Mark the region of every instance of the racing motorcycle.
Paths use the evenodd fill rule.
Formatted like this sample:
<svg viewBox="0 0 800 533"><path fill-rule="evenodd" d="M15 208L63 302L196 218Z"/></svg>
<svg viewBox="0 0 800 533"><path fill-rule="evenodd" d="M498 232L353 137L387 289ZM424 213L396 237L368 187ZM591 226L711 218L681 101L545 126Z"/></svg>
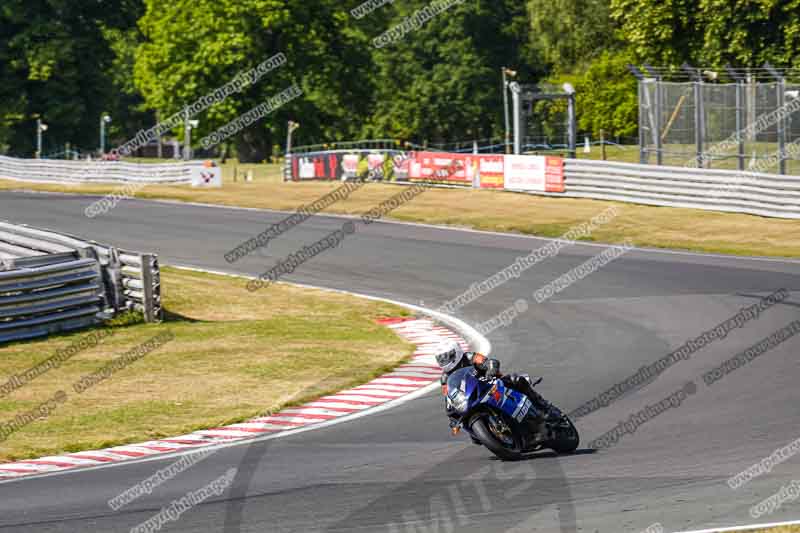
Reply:
<svg viewBox="0 0 800 533"><path fill-rule="evenodd" d="M525 454L548 448L558 453L570 453L575 451L579 444L579 433L568 416L558 413L542 422L534 413L532 402L526 395L509 387L499 378L479 378L474 368L466 367L453 372L448 378L445 391L446 400L459 419L453 427L453 435L462 429L472 437L474 442L482 444L499 458L505 460L518 460ZM535 386L542 382L541 378L531 385Z"/></svg>

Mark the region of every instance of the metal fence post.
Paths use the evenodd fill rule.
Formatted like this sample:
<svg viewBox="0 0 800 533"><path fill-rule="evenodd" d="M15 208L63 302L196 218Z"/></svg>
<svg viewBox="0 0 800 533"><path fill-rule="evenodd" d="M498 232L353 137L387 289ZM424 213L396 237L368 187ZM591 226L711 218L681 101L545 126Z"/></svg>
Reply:
<svg viewBox="0 0 800 533"><path fill-rule="evenodd" d="M737 148L738 170L743 171L745 167L745 142L743 129L746 123L745 111L746 107L744 99L745 95L745 78L728 64L724 67L729 77L735 81L735 106L736 112L735 121L736 135L738 150Z"/></svg>
<svg viewBox="0 0 800 533"><path fill-rule="evenodd" d="M521 115L522 111L521 106L521 88L518 82L510 82L509 87L512 93L512 101L514 136L514 154L520 155L521 151L522 135L523 137Z"/></svg>
<svg viewBox="0 0 800 533"><path fill-rule="evenodd" d="M648 164L648 154L646 144L645 126L644 115L642 108L643 102L645 102L644 95L644 89L643 84L644 76L642 72L632 64L628 64L627 67L629 70L637 79L638 124L640 159L640 164Z"/></svg>
<svg viewBox="0 0 800 533"><path fill-rule="evenodd" d="M576 140L577 136L576 109L576 98L574 92L570 92L568 98L568 134L569 138L568 142L569 146L569 158L576 159Z"/></svg>
<svg viewBox="0 0 800 533"><path fill-rule="evenodd" d="M783 111L785 103L785 78L767 62L764 66L768 71L777 81L777 107L780 113L779 117L776 124L779 159L779 172L782 176L786 174L786 124L785 115Z"/></svg>
<svg viewBox="0 0 800 533"><path fill-rule="evenodd" d="M154 322L153 301L153 286L152 271L150 266L152 258L150 255L143 254L141 257L142 266L141 264L142 272L143 298L144 316L145 322L149 323Z"/></svg>

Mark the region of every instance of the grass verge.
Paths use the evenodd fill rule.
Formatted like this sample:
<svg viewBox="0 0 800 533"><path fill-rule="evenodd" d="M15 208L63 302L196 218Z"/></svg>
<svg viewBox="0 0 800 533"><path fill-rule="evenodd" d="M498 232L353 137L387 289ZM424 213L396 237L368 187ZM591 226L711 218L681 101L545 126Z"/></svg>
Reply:
<svg viewBox="0 0 800 533"><path fill-rule="evenodd" d="M241 279L165 268L162 275L166 320L161 324L144 324L137 320L116 320L108 326L114 332L95 347L80 352L67 361L0 399L0 422L6 422L18 414L29 411L63 389L69 397L54 412L19 429L0 444L0 462L103 447L177 435L199 429L237 422L366 382L408 359L414 347L375 321L382 316L408 316L408 311L401 307L342 294L278 284L255 294L247 292ZM91 330L0 347L0 382L47 359L57 351L90 334ZM167 330L176 338L79 395L71 385L134 347Z"/></svg>
<svg viewBox="0 0 800 533"><path fill-rule="evenodd" d="M772 527L768 529L751 529L732 532L735 533L800 533L800 525L795 526L786 526Z"/></svg>
<svg viewBox="0 0 800 533"><path fill-rule="evenodd" d="M433 189L393 211L389 217L399 220L466 227L478 229L529 234L547 237L559 237L571 227L586 221L611 205L618 205L621 215L593 232L589 240L606 243L619 243L628 238L638 246L677 249L716 253L786 257L800 257L800 221L701 210L649 206L584 199L544 197L498 191L458 189ZM185 186L150 186L136 193L139 198L158 198L236 206L288 210L310 203L338 187L339 183L310 182L306 183L286 183L282 182L280 165L240 165L234 162L223 167L224 188L218 189L195 189ZM348 214L362 214L399 191L395 185L369 184L329 207L326 212ZM0 180L0 190L22 189L93 194L104 194L115 190L115 186L71 186L32 184ZM253 182L232 181L234 168L254 170Z"/></svg>

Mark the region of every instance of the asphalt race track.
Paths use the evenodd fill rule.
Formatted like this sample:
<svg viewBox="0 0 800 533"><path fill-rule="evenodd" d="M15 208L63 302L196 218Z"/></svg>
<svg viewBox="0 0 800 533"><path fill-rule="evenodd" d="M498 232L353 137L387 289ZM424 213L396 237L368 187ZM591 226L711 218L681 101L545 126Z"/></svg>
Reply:
<svg viewBox="0 0 800 533"><path fill-rule="evenodd" d="M532 302L528 311L488 336L505 369L546 376L539 390L568 412L770 293L782 287L793 292L788 299L668 369L650 384L577 421L585 445L637 411L666 397L693 381L697 390L680 405L643 424L612 447L558 458L546 453L518 463L502 463L464 437L451 437L436 393L384 413L282 439L225 448L116 513L109 508L107 501L175 460L164 459L0 484L0 532L127 532L178 498L209 483L233 466L240 470L232 488L162 527L162 531L279 532L406 532L503 531L639 532L658 521L667 531L800 519L800 501L786 502L780 509L755 521L748 513L751 507L800 477L800 456L795 456L735 491L725 480L800 437L800 335L793 337L708 387L701 375L800 317L800 262L721 257L658 251L632 251L541 304L533 304L531 293L601 251L602 247L575 244L462 309L457 315L473 324L488 320L522 296ZM0 218L70 232L126 248L158 252L162 262L255 275L273 266L276 261L342 226L342 217L315 217L272 242L267 249L229 266L222 255L286 214L141 201L125 201L109 214L90 220L82 214L92 198L28 193L1 193ZM357 222L357 231L338 248L327 251L298 268L287 280L381 296L435 308L546 242L538 239L401 224ZM269 288L251 296L269 299Z"/></svg>

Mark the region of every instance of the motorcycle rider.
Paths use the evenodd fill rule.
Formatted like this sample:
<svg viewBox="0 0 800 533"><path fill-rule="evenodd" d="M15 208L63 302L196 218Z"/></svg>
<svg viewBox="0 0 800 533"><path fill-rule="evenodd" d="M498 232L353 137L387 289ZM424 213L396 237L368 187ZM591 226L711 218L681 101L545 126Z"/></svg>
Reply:
<svg viewBox="0 0 800 533"><path fill-rule="evenodd" d="M437 362L442 369L441 381L443 392L446 396L446 383L450 374L459 369L472 365L476 370L479 377L502 379L505 385L526 395L531 401L536 412L540 417L542 421L550 417L561 417L560 411L535 391L528 376L516 374L502 375L500 371L500 361L486 356L477 352L465 352L456 341L448 341L439 347L436 357ZM458 416L448 403L446 409L452 425L457 422Z"/></svg>

